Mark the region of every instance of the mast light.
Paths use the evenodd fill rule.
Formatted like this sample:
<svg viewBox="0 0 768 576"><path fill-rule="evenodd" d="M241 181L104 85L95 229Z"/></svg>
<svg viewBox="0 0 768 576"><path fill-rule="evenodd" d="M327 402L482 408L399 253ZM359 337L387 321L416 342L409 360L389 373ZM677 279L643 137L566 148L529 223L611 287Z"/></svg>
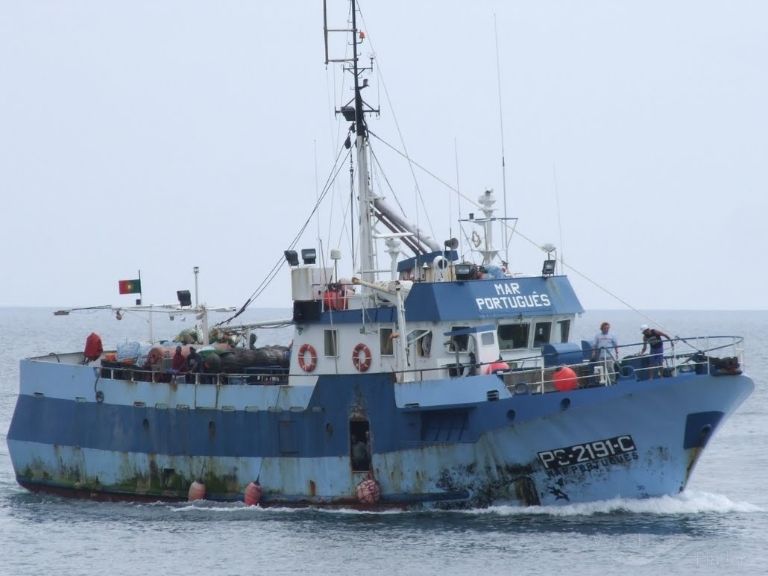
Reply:
<svg viewBox="0 0 768 576"><path fill-rule="evenodd" d="M355 121L356 117L356 112L354 106L345 105L347 106L342 106L340 111L342 114L345 120L350 121L350 122Z"/></svg>

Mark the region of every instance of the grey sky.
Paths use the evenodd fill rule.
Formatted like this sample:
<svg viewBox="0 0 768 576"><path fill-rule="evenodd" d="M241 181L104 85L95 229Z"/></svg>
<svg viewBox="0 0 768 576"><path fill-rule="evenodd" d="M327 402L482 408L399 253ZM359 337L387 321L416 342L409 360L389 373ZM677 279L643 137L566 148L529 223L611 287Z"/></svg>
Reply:
<svg viewBox="0 0 768 576"><path fill-rule="evenodd" d="M768 3L760 1L511 1L362 0L367 55L374 49L393 110L379 78L366 96L382 108L382 118L370 120L371 130L401 149L395 117L412 158L453 185L458 171L461 191L472 199L491 186L503 200L494 25L495 14L499 37L509 213L520 218L518 229L536 242L562 245L566 262L637 308L765 308L764 268L768 143ZM0 6L0 188L3 200L1 239L3 259L0 305L86 305L131 302L117 294L117 280L133 278L141 268L146 302L173 303L176 289L193 288L192 266L201 266L201 299L216 305L240 305L258 285L309 214L317 191L328 174L347 125L333 117L332 107L341 101L339 73L323 65L322 0L285 2L117 1L1 1ZM374 140L374 150L409 217L441 240L457 234L457 196L422 172L415 171L430 217L415 199L415 185L407 166ZM344 273L350 276L349 250L341 224L349 192L346 168L319 218L325 249L342 241ZM543 255L519 238L511 243L513 271L538 273ZM576 274L570 276L587 308L619 308L623 305ZM254 305L289 307L287 270ZM315 246L318 227L314 222L299 246ZM463 217L471 208L462 200Z"/></svg>

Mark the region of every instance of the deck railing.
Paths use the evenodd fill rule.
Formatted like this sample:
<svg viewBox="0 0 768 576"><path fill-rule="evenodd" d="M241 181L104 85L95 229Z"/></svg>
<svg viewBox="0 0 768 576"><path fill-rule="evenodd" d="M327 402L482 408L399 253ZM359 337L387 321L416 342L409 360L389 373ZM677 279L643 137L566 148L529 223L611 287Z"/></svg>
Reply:
<svg viewBox="0 0 768 576"><path fill-rule="evenodd" d="M391 373L396 381L423 381L446 377L459 378L477 374L497 374L512 393L546 393L573 386L581 388L616 385L622 381L675 376L682 373L701 374L724 374L739 373L743 364L743 338L734 336L697 336L684 338L676 337L668 342L659 367L650 362L651 354L639 355L642 343L620 346L619 360L610 356L592 361L589 350L584 352L581 362L567 364L573 374L562 375L563 366L546 364L542 354L485 363L471 363L468 356L457 363L455 354L450 357L451 362L439 366ZM103 378L140 382L205 384L214 385L285 385L289 383L288 369L279 367L253 368L242 374L206 373L176 373L166 370L155 370L105 362L93 365ZM85 364L82 353L67 353L39 357L32 360L73 364ZM291 374L289 378L314 377L318 374Z"/></svg>

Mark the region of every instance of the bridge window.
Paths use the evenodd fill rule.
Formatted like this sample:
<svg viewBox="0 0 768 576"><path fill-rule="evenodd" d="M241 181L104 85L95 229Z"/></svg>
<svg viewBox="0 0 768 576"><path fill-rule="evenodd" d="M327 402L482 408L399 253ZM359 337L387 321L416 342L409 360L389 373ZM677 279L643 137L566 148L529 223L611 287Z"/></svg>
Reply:
<svg viewBox="0 0 768 576"><path fill-rule="evenodd" d="M523 348L528 348L530 324L510 324L508 325L499 325L498 330L499 346L501 350L507 350Z"/></svg>
<svg viewBox="0 0 768 576"><path fill-rule="evenodd" d="M560 343L567 343L569 339L570 324L570 320L562 320L558 322L560 330Z"/></svg>
<svg viewBox="0 0 768 576"><path fill-rule="evenodd" d="M551 326L551 322L540 322L535 325L533 348L538 348L550 342Z"/></svg>
<svg viewBox="0 0 768 576"><path fill-rule="evenodd" d="M467 334L455 335L451 337L451 341L448 348L452 351L465 351L468 349L469 335L467 332ZM466 330L469 327L465 326L453 326L452 331Z"/></svg>
<svg viewBox="0 0 768 576"><path fill-rule="evenodd" d="M481 344L485 346L490 346L494 344L495 342L494 333L492 332L484 332L480 334L481 338Z"/></svg>

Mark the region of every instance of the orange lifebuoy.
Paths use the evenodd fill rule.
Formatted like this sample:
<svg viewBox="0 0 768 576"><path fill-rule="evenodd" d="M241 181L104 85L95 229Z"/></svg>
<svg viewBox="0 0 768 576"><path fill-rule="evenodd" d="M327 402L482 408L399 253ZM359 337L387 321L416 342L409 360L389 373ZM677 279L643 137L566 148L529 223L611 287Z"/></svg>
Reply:
<svg viewBox="0 0 768 576"><path fill-rule="evenodd" d="M352 360L355 367L359 372L367 372L371 365L372 357L370 349L363 343L358 343L353 350ZM363 356L361 358L361 351Z"/></svg>
<svg viewBox="0 0 768 576"><path fill-rule="evenodd" d="M306 342L299 350L298 358L299 366L306 372L313 372L317 365L317 354L315 348ZM306 354L309 353L309 361L306 360Z"/></svg>

